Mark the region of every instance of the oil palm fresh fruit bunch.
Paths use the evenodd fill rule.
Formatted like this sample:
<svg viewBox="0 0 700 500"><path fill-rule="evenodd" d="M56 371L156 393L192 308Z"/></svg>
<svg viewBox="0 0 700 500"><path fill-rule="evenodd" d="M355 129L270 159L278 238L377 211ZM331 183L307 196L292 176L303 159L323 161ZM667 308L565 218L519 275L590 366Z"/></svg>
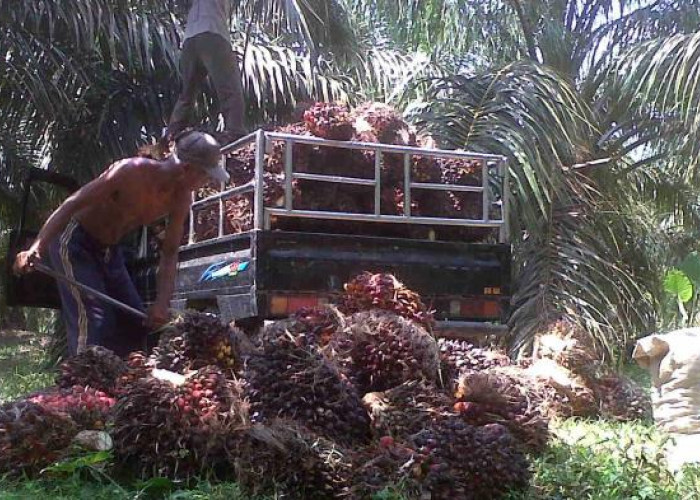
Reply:
<svg viewBox="0 0 700 500"><path fill-rule="evenodd" d="M502 350L479 347L471 343L466 341L444 339L440 338L438 342L441 363L444 379L449 382L456 381L461 373L465 371L476 371L487 370L493 368L503 367L512 365L511 359Z"/></svg>
<svg viewBox="0 0 700 500"><path fill-rule="evenodd" d="M151 377L139 380L129 386L128 390L119 400L113 411L111 423L115 457L119 463L139 477L167 477L175 479L187 479L199 471L199 462L200 458L190 446L191 424L186 413L179 408L178 403L179 389L169 382Z"/></svg>
<svg viewBox="0 0 700 500"><path fill-rule="evenodd" d="M322 355L315 346L302 342L286 329L280 329L273 324L265 328L261 348L248 359L245 376L253 418L263 422L275 417L292 419L326 437L343 443L368 441L369 437L369 418L354 387L344 379L331 362Z"/></svg>
<svg viewBox="0 0 700 500"><path fill-rule="evenodd" d="M369 102L361 105L355 108L352 113L352 117L357 135L370 133L376 140L371 142L378 142L388 144L396 144L415 145L415 134L411 133L410 128L399 112L394 108L386 104L374 102Z"/></svg>
<svg viewBox="0 0 700 500"><path fill-rule="evenodd" d="M313 336L316 343L322 347L329 343L334 333L345 324L345 316L335 307L328 305L322 305L322 306L302 308L292 314L291 319L296 321L300 326L300 328L307 331Z"/></svg>
<svg viewBox="0 0 700 500"><path fill-rule="evenodd" d="M102 430L105 426L110 412L116 401L115 397L93 388L75 385L71 388L50 390L30 396L27 400L50 410L66 414L72 418L79 430Z"/></svg>
<svg viewBox="0 0 700 500"><path fill-rule="evenodd" d="M353 472L350 489L350 498L378 498L385 492L400 485L402 498L415 498L428 497L428 492L423 490L421 486L432 466L435 466L434 460L429 451L427 453L415 449L412 444L387 436L383 436L378 441L367 447L357 450L353 455Z"/></svg>
<svg viewBox="0 0 700 500"><path fill-rule="evenodd" d="M74 421L67 414L55 410L41 404L25 401L0 405L0 475L8 474L12 475L31 474L36 473L59 458L61 454L70 444L78 429Z"/></svg>
<svg viewBox="0 0 700 500"><path fill-rule="evenodd" d="M229 449L234 450L231 462L235 472L234 476L237 483L253 496L264 494L280 494L287 498L317 498L321 499L346 498L351 474L351 466L350 453L341 446L296 423L287 420L276 419L265 425L255 425L238 433Z"/></svg>
<svg viewBox="0 0 700 500"><path fill-rule="evenodd" d="M349 110L347 106L337 103L317 102L303 113L304 122L309 132L318 137L334 140L350 140L354 133L354 129Z"/></svg>
<svg viewBox="0 0 700 500"><path fill-rule="evenodd" d="M309 172L312 157L320 154L319 149L309 145L295 143L292 147L293 170L296 172ZM267 155L266 159L265 170L270 173L275 174L284 174L285 170L286 142L281 140L275 140L272 144L272 151ZM308 136L310 135L305 124L301 123L297 123L276 128L275 132L300 136Z"/></svg>
<svg viewBox="0 0 700 500"><path fill-rule="evenodd" d="M618 374L612 373L597 379L591 384L598 403L600 416L612 420L623 421L648 420L651 416L651 401L648 393L632 380Z"/></svg>
<svg viewBox="0 0 700 500"><path fill-rule="evenodd" d="M544 396L537 387L526 376L518 377L515 371L507 374L492 370L486 371L466 371L461 374L456 384L457 388L455 395L457 399L454 408L466 422L476 425L483 425L497 423L504 425L525 449L532 452L542 452L546 447L550 436L549 427L549 420L544 411Z"/></svg>
<svg viewBox="0 0 700 500"><path fill-rule="evenodd" d="M418 324L391 312L382 310L374 310L352 314L347 319L346 327L336 334L327 351L329 355L362 393L388 390L407 381L423 378L434 382L438 381L439 359L439 351L434 337Z"/></svg>
<svg viewBox="0 0 700 500"><path fill-rule="evenodd" d="M124 361L110 350L100 346L88 346L85 350L61 364L57 380L57 385L62 388L71 388L76 385L89 387L112 394L119 378L128 370Z"/></svg>
<svg viewBox="0 0 700 500"><path fill-rule="evenodd" d="M448 415L454 415L453 405L455 401L453 397L439 388L435 384L422 380L412 380L383 392L375 392L364 394L363 403L371 418L372 430L375 437L389 436L394 439L404 439L426 427L436 420Z"/></svg>
<svg viewBox="0 0 700 500"><path fill-rule="evenodd" d="M375 309L384 309L416 322L429 330L434 326L434 319L432 313L423 303L420 295L407 287L393 275L385 273L376 273L364 272L351 279L344 287L345 292L341 298L340 310L346 314Z"/></svg>
<svg viewBox="0 0 700 500"><path fill-rule="evenodd" d="M448 500L456 498L472 500L492 499L501 498L509 492L524 488L528 485L530 477L529 465L525 457L506 428L499 424L490 424L478 427L470 425L458 418L452 417L438 422L412 436L409 441L417 452L427 456L421 486L422 492L430 492L431 498Z"/></svg>
<svg viewBox="0 0 700 500"><path fill-rule="evenodd" d="M236 358L234 337L236 333L234 327L222 324L215 315L192 311L188 311L171 323L162 334L152 356L152 360L155 367L183 374L190 371L209 365L215 365L223 369L233 369L236 364Z"/></svg>
<svg viewBox="0 0 700 500"><path fill-rule="evenodd" d="M211 476L228 459L226 448L228 437L237 426L248 425L247 408L235 383L226 379L217 367L206 367L188 376L185 383L178 386L168 381L150 377L140 379L129 385L112 410L111 425L115 456L120 464L139 477L166 477L179 480L186 480L198 475Z"/></svg>
<svg viewBox="0 0 700 500"><path fill-rule="evenodd" d="M470 160L458 158L438 158L437 163L441 173L441 178L444 183L465 186L482 186L482 172L483 164L481 160Z"/></svg>

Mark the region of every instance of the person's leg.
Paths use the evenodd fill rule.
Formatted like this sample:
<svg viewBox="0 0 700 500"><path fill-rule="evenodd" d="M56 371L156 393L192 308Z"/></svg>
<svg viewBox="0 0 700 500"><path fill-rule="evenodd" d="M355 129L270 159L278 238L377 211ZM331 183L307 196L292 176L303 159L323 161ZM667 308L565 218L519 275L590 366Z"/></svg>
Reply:
<svg viewBox="0 0 700 500"><path fill-rule="evenodd" d="M211 33L202 34L202 43L208 48L201 53L202 61L213 84L224 117L226 130L239 137L247 133L244 123L244 116L245 106L241 74L236 56L229 42L221 36Z"/></svg>
<svg viewBox="0 0 700 500"><path fill-rule="evenodd" d="M111 349L113 347L105 344L105 333L113 328L114 318L113 313L101 301L84 293L76 287L59 281L58 284L68 336L69 356L82 352L88 345L102 345ZM105 292L105 283L101 264L86 244L84 234L76 222L71 220L56 241L51 244L49 254L51 264L54 269L72 279L99 291Z"/></svg>
<svg viewBox="0 0 700 500"><path fill-rule="evenodd" d="M110 258L107 268L107 293L114 298L136 309L143 311L144 309L142 301L131 278L128 273L121 250L115 247L114 253ZM134 351L145 350L148 330L143 320L125 311L114 308L115 324L114 338L111 343L119 345L118 355L125 356Z"/></svg>
<svg viewBox="0 0 700 500"><path fill-rule="evenodd" d="M182 89L178 100L171 115L168 126L168 133L172 138L188 126L192 118L192 114L197 92L200 88L206 76L205 68L202 64L199 53L199 43L196 36L185 41L182 48L182 52L180 58L180 69L182 81Z"/></svg>

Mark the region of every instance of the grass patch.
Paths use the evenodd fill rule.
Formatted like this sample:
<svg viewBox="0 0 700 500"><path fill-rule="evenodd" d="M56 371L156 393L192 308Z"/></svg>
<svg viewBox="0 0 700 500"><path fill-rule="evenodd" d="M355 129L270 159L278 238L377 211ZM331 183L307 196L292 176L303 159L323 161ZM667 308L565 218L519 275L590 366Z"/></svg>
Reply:
<svg viewBox="0 0 700 500"><path fill-rule="evenodd" d="M48 366L44 356L47 342L45 338L21 332L0 332L0 403L16 399L28 393L53 385L56 372Z"/></svg>
<svg viewBox="0 0 700 500"><path fill-rule="evenodd" d="M25 500L31 498L51 498L51 500L111 500L163 498L170 500L252 500L242 493L237 485L230 483L215 484L203 483L192 489L187 489L165 492L160 490L154 491L150 488L134 486L126 487L116 484L99 482L93 479L87 479L79 474L63 479L28 480L11 482L0 482L0 500Z"/></svg>
<svg viewBox="0 0 700 500"><path fill-rule="evenodd" d="M547 453L533 461L534 477L530 491L513 495L513 499L583 499L590 500L635 499L664 500L697 499L700 491L700 468L687 467L678 477L674 477L666 468L663 450L667 438L650 423L621 423L570 419L552 423L555 437Z"/></svg>

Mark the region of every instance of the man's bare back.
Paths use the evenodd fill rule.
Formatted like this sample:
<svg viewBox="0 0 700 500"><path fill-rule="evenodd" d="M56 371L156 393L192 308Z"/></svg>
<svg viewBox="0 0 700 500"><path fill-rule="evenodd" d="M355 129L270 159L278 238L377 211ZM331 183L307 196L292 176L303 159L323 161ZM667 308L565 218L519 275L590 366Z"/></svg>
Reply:
<svg viewBox="0 0 700 500"><path fill-rule="evenodd" d="M73 216L92 236L105 245L116 245L125 235L138 228L175 213L181 213L184 207L188 211L191 198L191 191L183 181L184 173L179 165L142 158L132 158L116 163L97 179L109 184L100 203L86 206L76 211Z"/></svg>

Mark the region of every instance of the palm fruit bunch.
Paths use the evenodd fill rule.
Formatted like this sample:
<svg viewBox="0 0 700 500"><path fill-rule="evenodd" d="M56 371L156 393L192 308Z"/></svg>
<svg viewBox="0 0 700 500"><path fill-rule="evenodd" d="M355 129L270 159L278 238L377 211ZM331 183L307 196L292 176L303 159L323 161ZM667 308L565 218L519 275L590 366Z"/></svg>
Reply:
<svg viewBox="0 0 700 500"><path fill-rule="evenodd" d="M362 393L386 390L399 385L406 381L423 378L434 382L438 379L439 355L436 341L425 329L411 321L388 311L374 310L365 312L356 313L347 318L347 326L336 334L329 347L329 354L358 389Z"/></svg>
<svg viewBox="0 0 700 500"><path fill-rule="evenodd" d="M598 408L594 392L589 386L586 380L550 359L540 359L533 362L524 372L538 388L539 393L543 395L543 409L548 415L562 417L591 417L596 415Z"/></svg>
<svg viewBox="0 0 700 500"><path fill-rule="evenodd" d="M180 409L190 421L194 425L209 421L225 413L243 418L241 423L245 423L246 411L242 402L242 387L225 377L223 372L217 366L207 366L188 376L186 381L180 388L177 404Z"/></svg>
<svg viewBox="0 0 700 500"><path fill-rule="evenodd" d="M216 365L223 369L232 369L236 362L234 349L236 332L233 331L234 327L230 327L221 323L219 319L214 315L193 311L188 311L172 323L169 327L161 336L152 356L154 367L184 374L188 371L210 365Z"/></svg>
<svg viewBox="0 0 700 500"><path fill-rule="evenodd" d="M185 479L198 472L200 466L199 457L190 446L191 426L189 418L178 406L179 389L169 382L150 377L138 380L129 386L127 391L119 400L112 413L112 437L114 441L114 452L118 462L140 477L167 477L177 479Z"/></svg>
<svg viewBox="0 0 700 500"><path fill-rule="evenodd" d="M474 161L456 158L437 158L437 165L441 172L441 181L446 184L451 184L463 186L481 186L483 181L482 176L483 163L478 160ZM455 218L481 219L483 210L482 198L480 193L446 192L446 198L437 199L437 212L432 215Z"/></svg>
<svg viewBox="0 0 700 500"><path fill-rule="evenodd" d="M483 164L481 160L469 160L457 158L438 158L437 163L441 173L443 183L464 186L481 186L483 180L482 175Z"/></svg>
<svg viewBox="0 0 700 500"><path fill-rule="evenodd" d="M467 424L461 419L452 417L439 421L411 437L410 442L416 451L428 457L421 485L424 492L430 492L430 498L447 500L457 498L471 500L478 500L500 498L509 492L526 487L530 478L529 464L522 452L518 449L512 436L504 426L496 423L478 427Z"/></svg>
<svg viewBox="0 0 700 500"><path fill-rule="evenodd" d="M339 309L344 313L348 314L375 309L381 309L393 312L408 319L416 322L430 331L434 325L433 313L423 304L420 295L408 288L393 275L385 273L374 274L369 272L365 272L356 276L344 286L345 292L341 298Z"/></svg>
<svg viewBox="0 0 700 500"><path fill-rule="evenodd" d="M104 428L110 411L116 402L115 398L104 392L88 387L76 385L68 389L58 389L32 395L27 400L50 410L66 414L72 418L79 430L100 430Z"/></svg>
<svg viewBox="0 0 700 500"><path fill-rule="evenodd" d="M541 359L549 359L585 379L595 377L595 373L600 367L600 360L604 358L590 336L586 334L582 327L567 317L562 317L548 324L537 337L535 357Z"/></svg>
<svg viewBox="0 0 700 500"><path fill-rule="evenodd" d="M350 113L347 106L336 103L317 102L304 112L303 120L308 130L315 136L327 139L338 140L349 140L353 137L354 129Z"/></svg>
<svg viewBox="0 0 700 500"><path fill-rule="evenodd" d="M353 110L352 115L355 130L362 140L369 142L378 142L388 144L392 144L415 145L416 141L415 134L412 134L408 125L398 111L390 106L380 103L366 103L359 106Z"/></svg>
<svg viewBox="0 0 700 500"><path fill-rule="evenodd" d="M473 425L482 425L497 423L504 425L527 451L540 452L546 448L549 438L549 420L542 410L543 396L527 378L515 376L515 371L508 374L492 371L464 371L459 378L455 395L458 401L453 407L464 420Z"/></svg>
<svg viewBox="0 0 700 500"><path fill-rule="evenodd" d="M261 422L274 417L293 419L324 436L342 442L365 442L369 437L369 418L354 387L343 379L331 362L305 340L301 340L285 328L273 324L266 327L262 335L262 347L248 359L245 376L253 419Z"/></svg>
<svg viewBox="0 0 700 500"><path fill-rule="evenodd" d="M236 482L252 496L271 494L280 498L314 498L322 499L347 498L350 477L352 473L350 455L344 448L304 427L289 421L276 419L265 425L256 425L235 434L228 448L234 450L231 462Z"/></svg>
<svg viewBox="0 0 700 500"><path fill-rule="evenodd" d="M389 436L383 436L378 443L360 450L353 455L353 472L350 490L350 498L379 498L378 494L383 493L398 485L401 489L401 498L430 498L427 491L422 491L421 482L424 481L431 467L436 465L429 453L419 452L404 441L396 440Z"/></svg>
<svg viewBox="0 0 700 500"><path fill-rule="evenodd" d="M135 351L130 353L126 361L127 371L118 379L116 391L117 395L122 395L126 387L140 379L145 378L151 375L153 367L153 363L143 351Z"/></svg>
<svg viewBox="0 0 700 500"><path fill-rule="evenodd" d="M69 359L61 365L57 380L58 386L62 388L70 388L77 385L89 387L112 394L119 378L128 370L124 361L110 350L100 346L88 346L84 351Z"/></svg>
<svg viewBox="0 0 700 500"><path fill-rule="evenodd" d="M479 371L508 366L512 364L510 359L504 351L479 347L467 341L451 340L440 338L438 342L441 363L444 379L447 381L453 381L457 380L460 374L465 371Z"/></svg>
<svg viewBox="0 0 700 500"><path fill-rule="evenodd" d="M412 170L412 182L429 183L440 183L442 179L442 171L438 162L434 158L426 156L413 156L411 168Z"/></svg>
<svg viewBox="0 0 700 500"><path fill-rule="evenodd" d="M113 409L111 422L117 460L140 477L167 477L175 479L187 479L200 472L211 471L227 460L226 447L228 436L238 425L248 425L247 407L242 398L241 388L233 382L226 380L222 372L216 367L205 367L189 376L183 384L178 386L169 381L151 377L139 379L129 385Z"/></svg>
<svg viewBox="0 0 700 500"><path fill-rule="evenodd" d="M598 402L600 416L604 418L619 421L648 420L651 416L651 402L649 394L633 381L623 376L614 373L598 378L592 386Z"/></svg>
<svg viewBox="0 0 700 500"><path fill-rule="evenodd" d="M68 447L78 430L70 416L39 404L26 401L22 401L0 405L0 475L7 474L17 475L36 473L59 458L62 451Z"/></svg>
<svg viewBox="0 0 700 500"><path fill-rule="evenodd" d="M292 147L292 158L295 172L311 172L310 161L321 153L318 148L305 144L301 144L295 143ZM272 144L272 151L266 156L265 171L274 174L283 174L285 169L286 142L283 140L275 140ZM298 123L280 127L274 131L280 133L298 136L308 136L309 134L304 124Z"/></svg>
<svg viewBox="0 0 700 500"><path fill-rule="evenodd" d="M381 204L381 213L384 215L404 215L405 199L404 190L399 187L382 187L380 196ZM415 215L418 206L415 200L411 199L411 212Z"/></svg>
<svg viewBox="0 0 700 500"><path fill-rule="evenodd" d="M302 329L309 333L313 338L315 343L324 348L330 341L333 336L345 323L345 317L338 309L330 305L322 305L315 307L305 307L298 310L292 314L291 319L299 323Z"/></svg>
<svg viewBox="0 0 700 500"><path fill-rule="evenodd" d="M234 340L236 334L241 332L234 332L235 327L225 325L214 315L196 312L191 312L184 315L175 324L175 328L181 332L188 339L189 354L192 360L192 368L197 369L209 365L215 365L225 369L230 369L234 367L235 363Z"/></svg>
<svg viewBox="0 0 700 500"><path fill-rule="evenodd" d="M233 196L224 200L225 209L226 215L224 229L224 235L237 234L250 230L253 226L253 203L252 196L248 195L242 195L240 196Z"/></svg>
<svg viewBox="0 0 700 500"><path fill-rule="evenodd" d="M249 182L253 179L255 171L255 164L256 156L254 143L229 153L226 157L226 169L230 176L230 187L234 187L241 186Z"/></svg>
<svg viewBox="0 0 700 500"><path fill-rule="evenodd" d="M437 419L445 416L454 414L453 407L454 399L433 384L424 380L412 380L383 392L375 392L364 394L363 403L369 414L371 419L372 430L375 436L388 436L395 439L399 438L403 439L421 430Z"/></svg>

